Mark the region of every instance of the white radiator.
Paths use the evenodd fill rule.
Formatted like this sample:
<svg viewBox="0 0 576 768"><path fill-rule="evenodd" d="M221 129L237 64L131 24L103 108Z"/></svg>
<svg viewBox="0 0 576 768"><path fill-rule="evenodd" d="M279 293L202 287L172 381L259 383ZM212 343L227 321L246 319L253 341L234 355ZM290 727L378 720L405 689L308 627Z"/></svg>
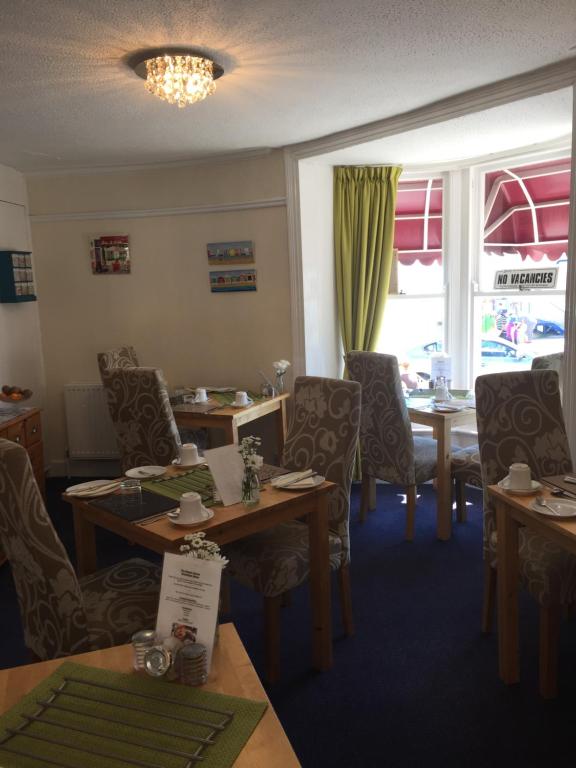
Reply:
<svg viewBox="0 0 576 768"><path fill-rule="evenodd" d="M73 383L64 386L65 409L68 441L68 454L70 459L116 459L119 455L113 426L108 409L105 392L102 384L77 384Z"/></svg>

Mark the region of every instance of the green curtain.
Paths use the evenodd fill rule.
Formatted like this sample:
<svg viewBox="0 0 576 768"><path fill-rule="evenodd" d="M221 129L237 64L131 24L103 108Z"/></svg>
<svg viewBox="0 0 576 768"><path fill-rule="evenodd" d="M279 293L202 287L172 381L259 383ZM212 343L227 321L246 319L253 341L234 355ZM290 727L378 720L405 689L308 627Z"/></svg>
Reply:
<svg viewBox="0 0 576 768"><path fill-rule="evenodd" d="M339 320L344 349L346 353L352 350L374 351L382 319L389 286L393 255L394 219L398 179L402 169L398 167L334 167L334 241L336 280Z"/></svg>

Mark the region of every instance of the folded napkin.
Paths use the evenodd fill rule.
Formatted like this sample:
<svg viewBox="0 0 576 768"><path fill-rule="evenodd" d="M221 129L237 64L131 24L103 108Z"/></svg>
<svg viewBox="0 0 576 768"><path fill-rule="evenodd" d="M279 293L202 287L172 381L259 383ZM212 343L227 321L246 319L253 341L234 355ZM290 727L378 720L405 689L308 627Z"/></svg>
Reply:
<svg viewBox="0 0 576 768"><path fill-rule="evenodd" d="M316 474L312 468L301 472L294 472L290 474L282 476L278 478L274 478L271 482L272 485L277 488L281 488L290 486L308 478Z"/></svg>

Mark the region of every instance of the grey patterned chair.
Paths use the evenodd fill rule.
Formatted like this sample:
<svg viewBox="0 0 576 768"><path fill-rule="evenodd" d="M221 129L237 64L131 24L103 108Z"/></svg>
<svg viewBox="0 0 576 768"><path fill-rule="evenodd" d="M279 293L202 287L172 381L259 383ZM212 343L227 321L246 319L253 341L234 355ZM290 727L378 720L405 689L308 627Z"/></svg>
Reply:
<svg viewBox="0 0 576 768"><path fill-rule="evenodd" d="M139 367L138 358L134 347L130 346L123 346L118 348L113 349L97 354L97 358L99 369L102 375L107 369L116 368L124 368Z"/></svg>
<svg viewBox="0 0 576 768"><path fill-rule="evenodd" d="M311 468L337 485L329 497L329 545L331 569L338 572L344 626L347 634L353 634L349 570L350 552L349 523L351 478L359 428L361 400L360 387L354 382L315 377L298 377L294 383L293 414L283 453L282 466L294 471ZM279 638L280 608L283 595L306 581L309 575L308 526L298 521L292 521L226 546L225 551L230 563L227 569L230 575L244 585L262 593L264 600L266 664L267 677L271 681L277 680L279 672Z"/></svg>
<svg viewBox="0 0 576 768"><path fill-rule="evenodd" d="M433 479L436 475L437 445L433 438L414 436L412 430L402 388L397 358L391 355L356 351L348 353L346 359L350 378L360 383L362 390L362 411L360 431L360 448L362 479L360 514L361 521L365 520L368 509L374 509L376 505L375 481L378 479L405 487L407 499L406 539L412 540L414 535L417 484Z"/></svg>
<svg viewBox="0 0 576 768"><path fill-rule="evenodd" d="M145 560L133 559L87 576L79 581L47 513L25 449L13 442L0 439L0 541L10 563L18 597L25 642L36 659L44 660L126 643L135 631L155 625L161 569Z"/></svg>
<svg viewBox="0 0 576 768"><path fill-rule="evenodd" d="M476 379L476 399L478 431L484 488L483 552L485 565L483 631L490 631L491 627L496 586L497 540L494 504L486 492L486 487L504 479L512 462L528 463L534 478L571 472L572 464L560 401L558 374L552 369L483 375ZM561 612L576 601L576 558L547 539L526 528L519 530L520 582L540 605L540 690L546 698L556 695L558 638Z"/></svg>
<svg viewBox="0 0 576 768"><path fill-rule="evenodd" d="M115 430L120 453L120 458L123 471L135 467L145 465L154 465L167 466L178 455L181 442L169 401L167 389L160 370L153 368L108 368L101 372L102 382L106 391L109 410Z"/></svg>
<svg viewBox="0 0 576 768"><path fill-rule="evenodd" d="M478 445L473 445L454 455L452 459L452 475L455 481L457 518L460 522L466 520L466 485L478 488L482 488L480 456ZM545 370L550 369L558 372L560 379L560 393L562 397L562 381L563 353L555 353L533 358L530 370Z"/></svg>

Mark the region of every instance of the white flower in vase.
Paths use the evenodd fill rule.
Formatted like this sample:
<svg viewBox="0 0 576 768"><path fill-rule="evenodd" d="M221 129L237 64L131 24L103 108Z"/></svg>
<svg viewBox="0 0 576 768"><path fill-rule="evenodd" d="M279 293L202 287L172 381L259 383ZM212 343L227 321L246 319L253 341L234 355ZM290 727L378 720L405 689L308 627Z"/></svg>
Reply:
<svg viewBox="0 0 576 768"><path fill-rule="evenodd" d="M288 360L283 359L273 363L272 365L275 372L276 378L276 388L279 394L284 391L284 376L287 370L291 364Z"/></svg>

